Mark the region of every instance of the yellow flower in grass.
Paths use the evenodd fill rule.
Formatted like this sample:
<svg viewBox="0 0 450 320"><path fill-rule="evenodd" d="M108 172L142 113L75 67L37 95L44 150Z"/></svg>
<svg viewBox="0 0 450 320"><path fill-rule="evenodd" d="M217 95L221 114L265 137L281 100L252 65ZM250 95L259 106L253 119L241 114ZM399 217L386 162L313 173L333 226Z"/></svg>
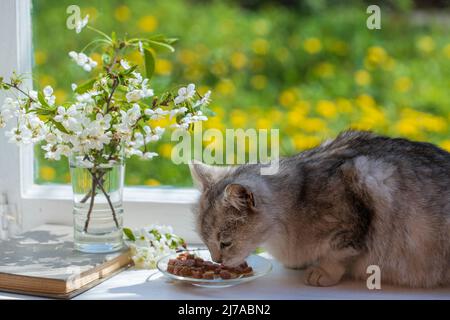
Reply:
<svg viewBox="0 0 450 320"><path fill-rule="evenodd" d="M117 7L114 12L114 16L119 22L123 22L128 21L131 15L131 12L128 6L124 5L120 5L122 6Z"/></svg>
<svg viewBox="0 0 450 320"><path fill-rule="evenodd" d="M296 149L301 150L309 149L315 147L320 144L321 141L320 138L314 136L310 136L301 134L297 134L293 136L293 141Z"/></svg>
<svg viewBox="0 0 450 320"><path fill-rule="evenodd" d="M283 91L282 91L279 97L279 101L282 106L288 107L292 105L296 100L297 98L296 91L293 89L287 89Z"/></svg>
<svg viewBox="0 0 450 320"><path fill-rule="evenodd" d="M245 67L247 63L247 59L246 55L241 52L234 52L231 56L231 64L235 69L239 70Z"/></svg>
<svg viewBox="0 0 450 320"><path fill-rule="evenodd" d="M279 110L275 109L275 107L273 107L273 109L269 111L268 118L271 119L272 122L279 122L283 119L284 113Z"/></svg>
<svg viewBox="0 0 450 320"><path fill-rule="evenodd" d="M446 131L448 126L446 119L442 117L408 108L402 110L401 118L398 124L398 129L399 133L406 135L411 134L409 135L416 134L420 131L424 130L430 132L442 133ZM413 127L417 130L413 132L412 127Z"/></svg>
<svg viewBox="0 0 450 320"><path fill-rule="evenodd" d="M424 53L430 53L434 50L435 46L434 40L429 36L424 36L420 38L419 38L416 43L417 48Z"/></svg>
<svg viewBox="0 0 450 320"><path fill-rule="evenodd" d="M367 54L365 60L367 67L373 67L382 65L387 61L388 57L388 55L384 48L383 48L379 46L373 46L369 48L368 47Z"/></svg>
<svg viewBox="0 0 450 320"><path fill-rule="evenodd" d="M172 64L169 60L165 59L158 59L156 60L155 69L155 73L161 75L169 75L172 71Z"/></svg>
<svg viewBox="0 0 450 320"><path fill-rule="evenodd" d="M300 122L299 127L304 131L309 133L313 133L322 132L326 130L327 126L325 121L319 118L316 118L312 117L310 118L306 118Z"/></svg>
<svg viewBox="0 0 450 320"><path fill-rule="evenodd" d="M228 70L228 68L224 61L218 61L211 65L211 72L216 75L216 76L221 77L227 74Z"/></svg>
<svg viewBox="0 0 450 320"><path fill-rule="evenodd" d="M412 86L412 82L410 78L408 77L401 77L395 81L395 89L399 92L406 92L410 90Z"/></svg>
<svg viewBox="0 0 450 320"><path fill-rule="evenodd" d="M346 43L342 41L338 40L337 41L333 41L333 42L330 47L330 51L338 55L343 56L348 53L348 47Z"/></svg>
<svg viewBox="0 0 450 320"><path fill-rule="evenodd" d="M170 143L163 143L159 148L159 154L163 157L169 159L171 158L172 146Z"/></svg>
<svg viewBox="0 0 450 320"><path fill-rule="evenodd" d="M248 115L244 112L241 110L233 110L230 114L230 121L234 129L235 128L243 128L245 127L247 123L247 119Z"/></svg>
<svg viewBox="0 0 450 320"><path fill-rule="evenodd" d="M414 119L409 118L405 118L398 121L395 125L395 130L400 134L404 136L411 137L415 137L420 133L420 129L417 123Z"/></svg>
<svg viewBox="0 0 450 320"><path fill-rule="evenodd" d="M334 102L327 100L320 100L317 104L316 109L319 114L326 118L333 118L335 117L337 113L337 109L335 104L334 103Z"/></svg>
<svg viewBox="0 0 450 320"><path fill-rule="evenodd" d="M426 130L430 132L435 132L440 133L445 132L448 126L448 125L445 119L441 117L429 114L425 114L422 118L421 122L421 126Z"/></svg>
<svg viewBox="0 0 450 320"><path fill-rule="evenodd" d="M293 110L288 112L287 115L287 120L288 126L289 126L293 128L298 128L302 127L303 123L304 123L306 114L307 114L307 110L300 109L298 108L294 108Z"/></svg>
<svg viewBox="0 0 450 320"><path fill-rule="evenodd" d="M199 65L195 64L194 64L189 66L185 69L184 76L187 80L194 81L198 80L202 78L203 74L202 68Z"/></svg>
<svg viewBox="0 0 450 320"><path fill-rule="evenodd" d="M336 105L339 113L349 113L353 111L353 106L351 101L347 99L343 98L338 98L336 101Z"/></svg>
<svg viewBox="0 0 450 320"><path fill-rule="evenodd" d="M267 54L269 47L269 43L266 39L262 38L258 38L252 42L252 49L255 53L259 55L263 55Z"/></svg>
<svg viewBox="0 0 450 320"><path fill-rule="evenodd" d="M254 89L261 90L267 87L267 77L263 75L256 75L251 78L250 83Z"/></svg>
<svg viewBox="0 0 450 320"><path fill-rule="evenodd" d="M364 107L370 108L374 108L376 105L376 103L373 97L367 94L361 94L363 95L359 95L356 99L356 104L361 108L366 108Z"/></svg>
<svg viewBox="0 0 450 320"><path fill-rule="evenodd" d="M315 67L314 72L317 76L324 78L329 78L333 76L334 76L334 71L335 69L333 64L326 62L322 62Z"/></svg>
<svg viewBox="0 0 450 320"><path fill-rule="evenodd" d="M443 48L443 52L445 56L449 59L450 59L450 44L448 44Z"/></svg>
<svg viewBox="0 0 450 320"><path fill-rule="evenodd" d="M450 140L446 140L440 143L440 147L449 152L450 152Z"/></svg>
<svg viewBox="0 0 450 320"><path fill-rule="evenodd" d="M154 179L149 179L145 180L144 184L148 186L159 186L161 184L158 180Z"/></svg>
<svg viewBox="0 0 450 320"><path fill-rule="evenodd" d="M293 105L292 109L303 113L305 115L308 113L311 108L311 106L309 102L305 100L299 100Z"/></svg>
<svg viewBox="0 0 450 320"><path fill-rule="evenodd" d="M44 51L40 50L36 50L34 54L34 58L36 65L40 65L44 64L47 60L47 53Z"/></svg>
<svg viewBox="0 0 450 320"><path fill-rule="evenodd" d="M185 50L181 50L178 56L179 61L184 64L187 65L194 63L197 58L196 57L196 53L190 50L184 49Z"/></svg>
<svg viewBox="0 0 450 320"><path fill-rule="evenodd" d="M61 89L56 89L54 93L54 94L56 98L56 102L57 104L61 104L65 102L67 98L67 92L65 90Z"/></svg>
<svg viewBox="0 0 450 320"><path fill-rule="evenodd" d="M322 48L322 46L321 41L317 38L309 38L304 41L303 46L306 52L307 52L310 54L316 54L320 52Z"/></svg>
<svg viewBox="0 0 450 320"><path fill-rule="evenodd" d="M355 83L360 86L366 86L370 84L371 82L371 76L369 72L365 70L359 70L355 72L354 77Z"/></svg>
<svg viewBox="0 0 450 320"><path fill-rule="evenodd" d="M50 181L54 180L55 176L56 176L56 172L54 168L47 166L42 166L39 171L40 175L41 178L46 181Z"/></svg>
<svg viewBox="0 0 450 320"><path fill-rule="evenodd" d="M215 90L220 94L227 96L233 95L235 91L235 86L233 82L229 79L223 79L216 85L216 89Z"/></svg>
<svg viewBox="0 0 450 320"><path fill-rule="evenodd" d="M46 74L42 74L38 76L38 80L41 87L45 87L45 86L49 85L53 87L55 87L56 83L55 79L51 76Z"/></svg>
<svg viewBox="0 0 450 320"><path fill-rule="evenodd" d="M157 29L158 23L158 22L157 18L151 15L149 15L141 18L138 22L138 26L141 31L147 32L151 32Z"/></svg>
<svg viewBox="0 0 450 320"><path fill-rule="evenodd" d="M359 120L353 125L358 129L364 130L368 130L385 126L386 122L386 117L382 109L377 106L375 100L371 96L367 95L362 95L357 98L356 102L358 106L361 113Z"/></svg>
<svg viewBox="0 0 450 320"><path fill-rule="evenodd" d="M272 121L266 118L259 118L256 122L256 128L259 129L271 129L272 125Z"/></svg>

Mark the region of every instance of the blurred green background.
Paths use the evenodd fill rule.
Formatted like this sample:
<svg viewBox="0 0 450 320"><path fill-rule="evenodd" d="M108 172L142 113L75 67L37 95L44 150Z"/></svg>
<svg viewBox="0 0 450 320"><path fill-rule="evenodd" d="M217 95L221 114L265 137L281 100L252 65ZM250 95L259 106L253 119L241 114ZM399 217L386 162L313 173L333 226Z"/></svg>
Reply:
<svg viewBox="0 0 450 320"><path fill-rule="evenodd" d="M201 93L211 88L213 92L212 109L218 114L204 125L208 128L280 128L282 155L288 155L309 148L349 127L373 130L380 133L433 142L450 151L450 17L448 1L380 1L382 30L370 30L366 28L368 1L272 1L240 0L227 1L161 0L106 1L95 0L61 1L33 0L34 74L35 85L41 87L49 84L55 87L58 103L70 98L70 83L83 80L84 72L69 60L67 52L71 50L80 51L95 35L87 29L78 35L65 27L67 5L79 4L83 15L90 14L90 24L108 33L114 30L131 36L158 33L180 38L174 54L159 55L152 85L157 92L176 85L193 82L199 85ZM163 141L156 143L153 149L161 155L150 162L131 159L127 162L126 184L131 185L156 185L191 186L187 165L175 165L170 161L171 145L168 133ZM37 147L36 182L41 183L68 183L70 178L66 161L54 162L45 160ZM136 55L127 58L137 62L142 58ZM91 54L92 58L99 61L99 55Z"/></svg>

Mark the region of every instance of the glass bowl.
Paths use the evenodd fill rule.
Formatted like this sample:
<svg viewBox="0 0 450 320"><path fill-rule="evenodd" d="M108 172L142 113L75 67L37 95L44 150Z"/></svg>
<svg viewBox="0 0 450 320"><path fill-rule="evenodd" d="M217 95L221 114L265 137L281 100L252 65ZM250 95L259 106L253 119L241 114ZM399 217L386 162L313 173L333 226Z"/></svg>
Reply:
<svg viewBox="0 0 450 320"><path fill-rule="evenodd" d="M272 265L270 261L258 255L250 255L246 260L247 264L253 269L253 274L249 276L241 276L237 278L231 279L198 279L190 277L186 277L172 274L167 271L168 261L171 259L175 259L181 253L179 252L161 258L157 263L157 268L167 277L174 281L186 283L201 287L217 288L234 286L242 283L252 281L269 273L272 269ZM209 250L205 249L197 249L195 250L187 250L188 253L194 254L206 261L212 261L212 259Z"/></svg>

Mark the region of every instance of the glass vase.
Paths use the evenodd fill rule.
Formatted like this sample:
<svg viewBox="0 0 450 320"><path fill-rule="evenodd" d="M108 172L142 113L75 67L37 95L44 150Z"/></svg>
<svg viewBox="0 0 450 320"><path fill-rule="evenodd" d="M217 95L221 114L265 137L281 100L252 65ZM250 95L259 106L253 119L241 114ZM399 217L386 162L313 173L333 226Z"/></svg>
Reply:
<svg viewBox="0 0 450 320"><path fill-rule="evenodd" d="M103 164L99 166L93 165L80 160L79 157L73 157L69 160L73 194L74 244L76 250L89 253L102 253L118 251L123 247L123 190L125 166L123 160L107 165Z"/></svg>

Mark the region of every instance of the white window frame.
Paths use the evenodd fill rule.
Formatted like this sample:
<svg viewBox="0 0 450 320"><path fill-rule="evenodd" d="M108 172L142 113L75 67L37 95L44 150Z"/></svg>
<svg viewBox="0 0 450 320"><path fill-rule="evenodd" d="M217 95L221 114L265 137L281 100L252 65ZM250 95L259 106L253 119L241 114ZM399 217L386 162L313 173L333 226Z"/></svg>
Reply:
<svg viewBox="0 0 450 320"><path fill-rule="evenodd" d="M22 228L26 230L43 223L51 223L72 224L72 193L70 185L39 185L34 182L34 154L32 146L19 147L6 141L3 128L0 133L0 193L7 193L8 201L16 206L22 221ZM192 243L199 241L193 227L193 218L190 208L192 204L198 196L198 191L194 189L182 188L162 188L126 187L124 191L125 226L137 227L153 223L167 224L172 225L177 233ZM14 70L21 74L31 75L32 67L31 0L0 0L0 75L7 80ZM31 80L26 85L31 88ZM3 102L4 94L1 98Z"/></svg>

